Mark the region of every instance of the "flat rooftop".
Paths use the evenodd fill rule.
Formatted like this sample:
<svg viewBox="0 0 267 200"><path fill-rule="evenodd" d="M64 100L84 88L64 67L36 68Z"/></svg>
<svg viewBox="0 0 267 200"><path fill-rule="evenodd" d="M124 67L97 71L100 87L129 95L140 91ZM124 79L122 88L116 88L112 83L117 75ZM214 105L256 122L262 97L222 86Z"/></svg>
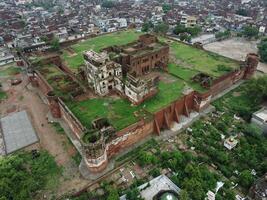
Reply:
<svg viewBox="0 0 267 200"><path fill-rule="evenodd" d="M180 188L175 185L168 177L164 175L161 175L149 181L150 186L148 186L148 183L146 183L138 187L138 188L140 191L141 197L145 199L146 200L153 200L153 197L160 191L166 191L170 190L176 192L178 195L180 191ZM126 200L126 195L124 195L120 197L120 200Z"/></svg>
<svg viewBox="0 0 267 200"><path fill-rule="evenodd" d="M35 143L39 141L39 138L38 138L29 118L26 111L23 111L19 112L10 114L5 117L1 118L0 123L1 121L1 132L3 136L4 143L5 149L6 154L9 154L13 152L28 146Z"/></svg>

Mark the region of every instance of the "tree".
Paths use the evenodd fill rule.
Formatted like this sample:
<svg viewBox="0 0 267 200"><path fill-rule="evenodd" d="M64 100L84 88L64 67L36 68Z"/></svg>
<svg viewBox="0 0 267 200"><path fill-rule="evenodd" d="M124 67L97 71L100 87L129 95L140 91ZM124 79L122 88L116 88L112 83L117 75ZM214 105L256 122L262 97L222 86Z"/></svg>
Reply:
<svg viewBox="0 0 267 200"><path fill-rule="evenodd" d="M105 8L111 8L115 6L114 2L110 0L107 0L103 1L103 2L101 6Z"/></svg>
<svg viewBox="0 0 267 200"><path fill-rule="evenodd" d="M117 189L114 188L110 186L106 189L108 190L108 195L107 200L118 200L119 199L119 195Z"/></svg>
<svg viewBox="0 0 267 200"><path fill-rule="evenodd" d="M240 185L246 188L249 188L252 184L254 182L254 178L250 172L249 170L245 170L240 173L239 182Z"/></svg>
<svg viewBox="0 0 267 200"><path fill-rule="evenodd" d="M177 24L173 31L173 33L177 35L182 34L189 34L194 37L198 35L202 30L201 27L197 26L193 27L187 27L187 29L184 25L178 24ZM183 37L185 37L184 35Z"/></svg>
<svg viewBox="0 0 267 200"><path fill-rule="evenodd" d="M202 30L201 27L197 26L193 27L190 27L186 28L186 32L190 34L191 34L192 37L194 37L198 35Z"/></svg>
<svg viewBox="0 0 267 200"><path fill-rule="evenodd" d="M242 32L243 36L244 36L250 39L254 37L257 37L259 33L259 31L257 27L248 25L245 25L243 28Z"/></svg>
<svg viewBox="0 0 267 200"><path fill-rule="evenodd" d="M241 8L237 10L236 13L236 14L244 16L248 16L248 11L244 9Z"/></svg>
<svg viewBox="0 0 267 200"><path fill-rule="evenodd" d="M187 191L185 190L181 190L179 194L179 199L182 200L189 200L190 199Z"/></svg>
<svg viewBox="0 0 267 200"><path fill-rule="evenodd" d="M151 21L147 21L149 22L145 22L142 26L142 32L147 32L152 28L154 27Z"/></svg>
<svg viewBox="0 0 267 200"><path fill-rule="evenodd" d="M192 38L191 37L189 34L185 33L182 33L179 35L179 39L182 41L190 42Z"/></svg>
<svg viewBox="0 0 267 200"><path fill-rule="evenodd" d="M230 37L231 35L231 34L230 30L226 30L226 31L219 32L215 34L215 38L218 39L225 39Z"/></svg>
<svg viewBox="0 0 267 200"><path fill-rule="evenodd" d="M157 33L162 34L166 34L169 28L169 25L163 22L159 24L154 27L154 31Z"/></svg>
<svg viewBox="0 0 267 200"><path fill-rule="evenodd" d="M260 54L261 59L263 62L267 62L267 38L263 38L265 39L262 39L258 47L259 51L259 56Z"/></svg>
<svg viewBox="0 0 267 200"><path fill-rule="evenodd" d="M181 33L185 33L186 31L186 29L184 25L178 24L177 24L174 29L174 31L173 29L174 34L179 35Z"/></svg>
<svg viewBox="0 0 267 200"><path fill-rule="evenodd" d="M162 8L164 12L165 13L166 13L171 10L171 5L169 4L164 3L162 6Z"/></svg>
<svg viewBox="0 0 267 200"><path fill-rule="evenodd" d="M51 42L51 45L52 49L56 51L59 50L60 44L59 43L59 39L55 37L54 37Z"/></svg>
<svg viewBox="0 0 267 200"><path fill-rule="evenodd" d="M266 75L258 78L251 79L248 83L246 89L246 93L253 103L260 103L264 100L267 99L267 77Z"/></svg>
<svg viewBox="0 0 267 200"><path fill-rule="evenodd" d="M0 159L0 196L7 199L33 199L34 195L40 190L44 189L49 180L49 179L58 178L58 176L61 172L54 160L52 156L46 152L40 152L37 157L33 158L31 154L24 152L20 152Z"/></svg>
<svg viewBox="0 0 267 200"><path fill-rule="evenodd" d="M136 188L130 189L126 192L126 199L129 200L142 200L144 199L140 197L140 193L139 189L135 187Z"/></svg>

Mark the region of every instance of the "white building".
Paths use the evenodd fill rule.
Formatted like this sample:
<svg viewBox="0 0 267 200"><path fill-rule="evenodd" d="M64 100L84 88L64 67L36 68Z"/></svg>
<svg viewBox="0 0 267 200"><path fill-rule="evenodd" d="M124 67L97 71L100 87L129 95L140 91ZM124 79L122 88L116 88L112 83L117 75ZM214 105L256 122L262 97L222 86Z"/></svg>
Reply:
<svg viewBox="0 0 267 200"><path fill-rule="evenodd" d="M237 143L238 145L238 140L235 139L235 137L231 136L225 140L224 143L224 148L225 146L228 150L232 150L235 146L236 148Z"/></svg>
<svg viewBox="0 0 267 200"><path fill-rule="evenodd" d="M128 73L125 87L125 94L131 102L136 103L134 104L139 104L143 102L146 99L153 96L157 93L157 82L155 77L148 79L142 78L136 78L133 76L129 74Z"/></svg>
<svg viewBox="0 0 267 200"><path fill-rule="evenodd" d="M15 59L13 55L9 50L9 49L4 47L0 47L0 66L5 65L11 63L15 61Z"/></svg>
<svg viewBox="0 0 267 200"><path fill-rule="evenodd" d="M262 129L264 134L267 134L267 108L262 108L262 109L254 113L253 113L252 117L251 122L257 125Z"/></svg>
<svg viewBox="0 0 267 200"><path fill-rule="evenodd" d="M107 95L110 91L115 90L122 92L122 69L121 65L110 60L108 54L104 53L97 53L91 50L84 53L84 56L86 65L85 70L89 86L91 88L95 91L95 93L102 96Z"/></svg>
<svg viewBox="0 0 267 200"><path fill-rule="evenodd" d="M188 27L192 27L196 26L197 22L197 18L195 16L183 15L181 19L180 23L186 27L186 28Z"/></svg>

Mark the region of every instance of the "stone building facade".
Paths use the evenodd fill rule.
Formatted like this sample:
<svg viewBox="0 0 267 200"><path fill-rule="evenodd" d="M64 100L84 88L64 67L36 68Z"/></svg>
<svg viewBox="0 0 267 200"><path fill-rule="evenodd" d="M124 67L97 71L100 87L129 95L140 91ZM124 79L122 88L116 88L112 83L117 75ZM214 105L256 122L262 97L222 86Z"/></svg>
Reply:
<svg viewBox="0 0 267 200"><path fill-rule="evenodd" d="M167 71L167 67L169 59L169 47L166 43L158 41L157 37L153 35L149 34L145 34L140 36L138 41L126 45L118 46L114 46L106 48L105 50L116 55L114 56L114 60L122 65L123 69L123 73L125 76L128 72L134 76L141 76L149 73L154 69L162 69Z"/></svg>
<svg viewBox="0 0 267 200"><path fill-rule="evenodd" d="M85 69L86 75L88 82L90 88L94 90L96 94L103 96L108 94L110 91L115 89L121 92L122 92L122 69L120 64L110 60L108 55L105 53L97 53L93 51L88 51L84 53L85 65L86 63Z"/></svg>

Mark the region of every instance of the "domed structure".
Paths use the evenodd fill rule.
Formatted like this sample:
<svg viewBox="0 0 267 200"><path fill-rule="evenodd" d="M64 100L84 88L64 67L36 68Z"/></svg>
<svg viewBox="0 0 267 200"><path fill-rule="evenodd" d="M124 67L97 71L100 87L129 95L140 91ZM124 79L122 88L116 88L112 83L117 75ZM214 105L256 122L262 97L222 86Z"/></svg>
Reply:
<svg viewBox="0 0 267 200"><path fill-rule="evenodd" d="M175 191L171 190L163 190L159 191L154 197L153 200L180 200L178 199L178 195Z"/></svg>
<svg viewBox="0 0 267 200"><path fill-rule="evenodd" d="M159 198L159 200L178 200L177 195L176 197L173 193L169 192L166 192L162 194Z"/></svg>

